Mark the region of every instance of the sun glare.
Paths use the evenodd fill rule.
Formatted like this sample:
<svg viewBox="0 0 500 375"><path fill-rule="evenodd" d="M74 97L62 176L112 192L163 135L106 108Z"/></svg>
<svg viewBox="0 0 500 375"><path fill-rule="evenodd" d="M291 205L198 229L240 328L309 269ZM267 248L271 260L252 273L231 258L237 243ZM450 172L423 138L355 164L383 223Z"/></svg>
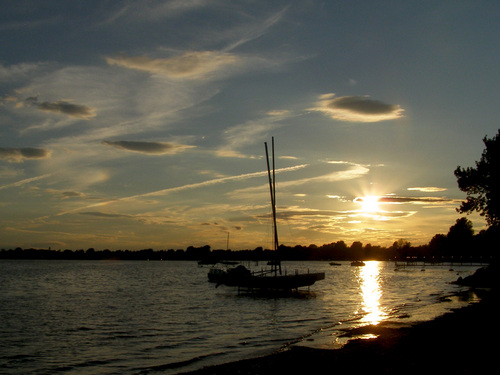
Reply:
<svg viewBox="0 0 500 375"><path fill-rule="evenodd" d="M384 318L384 314L380 306L380 298L382 294L380 283L380 277L379 262L375 261L367 261L365 267L360 267L359 278L361 293L363 300L363 309L366 315L364 316L363 321L370 324L377 325Z"/></svg>
<svg viewBox="0 0 500 375"><path fill-rule="evenodd" d="M367 213L371 213L380 211L379 202L379 196L366 196L362 197L358 197L353 201L361 205L361 211Z"/></svg>

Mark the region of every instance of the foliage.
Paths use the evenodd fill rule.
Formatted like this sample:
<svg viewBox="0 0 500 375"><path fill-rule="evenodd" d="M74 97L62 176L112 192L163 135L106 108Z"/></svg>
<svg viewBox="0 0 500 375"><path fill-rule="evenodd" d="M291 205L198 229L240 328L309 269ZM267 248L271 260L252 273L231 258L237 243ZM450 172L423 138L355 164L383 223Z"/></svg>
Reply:
<svg viewBox="0 0 500 375"><path fill-rule="evenodd" d="M467 241L473 237L474 233L473 225L471 221L464 217L457 219L455 224L449 230L447 237L451 240L455 242L460 242Z"/></svg>
<svg viewBox="0 0 500 375"><path fill-rule="evenodd" d="M475 211L479 212L481 216L485 216L487 223L491 226L495 226L500 224L500 128L497 135L489 140L486 136L483 140L485 147L479 162L475 161L476 167L463 168L458 166L454 173L457 178L458 186L461 190L467 193L467 200L463 202L458 210L461 213L471 213Z"/></svg>
<svg viewBox="0 0 500 375"><path fill-rule="evenodd" d="M276 250L281 260L341 260L345 261L360 260L396 260L457 261L490 261L497 256L498 239L500 238L500 226L491 226L475 235L471 221L463 217L456 220L455 224L450 227L447 234L436 234L427 245L412 246L410 242L404 239L396 240L391 247L376 246L355 241L349 247L343 240L319 246L312 244L308 246L297 245L293 247L282 245ZM180 249L161 250L145 249L136 251L124 250L97 250L90 248L86 250L77 250L25 249L19 248L6 250L0 249L0 259L78 260L180 260L199 261L203 264L224 260L239 261L266 261L275 259L276 255L275 251L258 247L253 250L239 250L235 251L218 249L212 250L209 245L199 247L189 246L186 250Z"/></svg>
<svg viewBox="0 0 500 375"><path fill-rule="evenodd" d="M449 230L448 234L436 234L427 245L412 246L410 242L404 239L396 240L391 247L376 246L355 241L349 247L343 240L319 246L312 244L308 246L297 245L293 247L280 245L277 251L281 260L341 260L345 261L360 260L387 260L404 259L438 261L462 259L464 261L487 261L496 256L498 240L500 236L500 226L493 226L474 235L472 222L465 218L460 218ZM219 249L212 250L209 245L198 247L189 246L186 250L180 249L159 250L147 249L135 251L125 250L96 250L92 248L85 250L75 250L25 249L19 248L7 250L0 249L0 259L87 260L172 260L211 261L229 260L234 261L265 261L275 259L276 251L258 247L253 250L239 250L235 251Z"/></svg>

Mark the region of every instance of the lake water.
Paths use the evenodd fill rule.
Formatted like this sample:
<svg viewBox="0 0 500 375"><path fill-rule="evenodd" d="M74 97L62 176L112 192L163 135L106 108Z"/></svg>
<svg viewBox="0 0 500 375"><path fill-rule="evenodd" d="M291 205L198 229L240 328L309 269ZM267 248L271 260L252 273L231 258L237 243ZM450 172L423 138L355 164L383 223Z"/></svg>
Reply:
<svg viewBox="0 0 500 375"><path fill-rule="evenodd" d="M369 262L363 267L351 267L347 261L333 267L326 262L283 262L289 273L297 269L326 273L326 278L312 286L310 292L284 298L238 295L236 289L207 283L208 268L198 266L196 262L96 261L54 261L0 260L0 373L9 374L27 373L48 374L135 374L150 373L175 374L225 362L268 354L293 344L318 346L336 343L338 328L378 323L386 320L407 321L428 319L469 302L446 297L455 292L467 289L448 283L471 273L479 267L463 266L428 267L423 273L419 267L396 271L393 262Z"/></svg>

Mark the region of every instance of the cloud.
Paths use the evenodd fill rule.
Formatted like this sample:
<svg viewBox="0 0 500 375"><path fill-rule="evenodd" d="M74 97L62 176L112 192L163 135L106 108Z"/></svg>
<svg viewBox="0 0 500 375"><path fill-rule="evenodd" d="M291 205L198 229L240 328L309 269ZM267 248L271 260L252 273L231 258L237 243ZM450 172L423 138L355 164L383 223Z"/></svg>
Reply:
<svg viewBox="0 0 500 375"><path fill-rule="evenodd" d="M386 211L380 210L382 211L370 212L364 212L354 211L349 213L348 217L352 219L360 218L369 219L377 221L390 221L388 220L410 217L416 214L418 211ZM356 223L355 221L350 223Z"/></svg>
<svg viewBox="0 0 500 375"><path fill-rule="evenodd" d="M233 157L244 158L249 157L240 151L249 145L252 145L266 137L270 131L279 127L283 126L282 121L287 119L294 115L290 111L282 110L270 111L264 116L254 120L250 120L244 123L232 126L226 129L223 134L224 144L219 147L216 151L216 155L222 157Z"/></svg>
<svg viewBox="0 0 500 375"><path fill-rule="evenodd" d="M65 191L54 189L46 189L45 191L51 194L58 195L61 199L76 198L84 198L85 194L80 192L74 191Z"/></svg>
<svg viewBox="0 0 500 375"><path fill-rule="evenodd" d="M35 72L41 67L47 65L43 63L21 63L15 65L5 66L0 63L0 82L7 82L16 81L20 79L24 79L28 77Z"/></svg>
<svg viewBox="0 0 500 375"><path fill-rule="evenodd" d="M51 174L46 174L44 175L38 176L21 180L7 185L0 186L0 190L12 187L16 187L21 186L25 184L43 179L51 176Z"/></svg>
<svg viewBox="0 0 500 375"><path fill-rule="evenodd" d="M23 171L18 169L11 168L7 166L1 166L0 169L0 178L12 178L17 177L23 174Z"/></svg>
<svg viewBox="0 0 500 375"><path fill-rule="evenodd" d="M287 6L277 12L270 15L271 16L261 21L255 25L253 24L250 26L246 26L241 30L231 30L232 35L241 33L242 37L227 47L226 50L231 50L249 42L259 38L267 32L271 28L281 20L281 19L288 10L289 6Z"/></svg>
<svg viewBox="0 0 500 375"><path fill-rule="evenodd" d="M305 209L295 210L291 209L293 210L279 211L276 216L281 219L290 219L299 217L312 216L325 216L330 217L345 216L345 212L329 210Z"/></svg>
<svg viewBox="0 0 500 375"><path fill-rule="evenodd" d="M146 154L158 155L171 154L175 154L183 151L186 149L195 147L196 146L183 145L171 143L157 142L126 141L102 141L101 143L108 146L128 151Z"/></svg>
<svg viewBox="0 0 500 375"><path fill-rule="evenodd" d="M30 97L25 100L28 104L35 105L38 109L46 112L50 112L59 114L63 114L71 117L83 119L87 119L92 118L96 116L95 110L88 106L84 105L74 104L64 100L53 102L39 102L37 97Z"/></svg>
<svg viewBox="0 0 500 375"><path fill-rule="evenodd" d="M236 181L265 176L267 175L268 171L262 171L260 172L256 172L218 178L197 183L188 184L176 187L168 188L146 193L124 197L98 203L58 213L57 216L59 216L90 208L102 206L118 202L125 201L154 196L163 196L172 193L209 186L221 184L231 181ZM276 173L292 171L306 167L308 165L298 165L296 166L277 169Z"/></svg>
<svg viewBox="0 0 500 375"><path fill-rule="evenodd" d="M448 190L446 188L432 187L413 187L406 189L412 191L431 192L439 192Z"/></svg>
<svg viewBox="0 0 500 375"><path fill-rule="evenodd" d="M114 65L131 69L143 71L176 79L193 79L208 78L216 72L225 69L229 66L236 65L240 60L237 56L233 54L214 51L194 51L192 52L187 52L181 55L167 58L151 58L144 56L126 57L128 56L107 57L106 60L109 65Z"/></svg>
<svg viewBox="0 0 500 375"><path fill-rule="evenodd" d="M0 97L0 105L11 105L15 108L22 108L24 105L23 101L19 100L17 97L13 96L5 96L4 98Z"/></svg>
<svg viewBox="0 0 500 375"><path fill-rule="evenodd" d="M430 204L434 205L449 204L456 204L457 202L461 202L461 200L454 199L443 197L404 197L389 196L385 197L378 198L378 202L382 204L403 204L407 203L412 204ZM361 201L364 199L361 197L357 197L354 201L359 200L357 201Z"/></svg>
<svg viewBox="0 0 500 375"><path fill-rule="evenodd" d="M0 148L0 159L4 159L10 162L16 162L16 163L24 161L26 159L44 159L50 157L50 151L45 149L37 148L31 148Z"/></svg>
<svg viewBox="0 0 500 375"><path fill-rule="evenodd" d="M333 162L337 164L344 164L348 166L348 169L318 175L311 177L285 181L278 181L279 188L282 189L304 185L309 185L327 182L336 182L353 180L361 177L369 173L371 171L367 166L359 164L347 162ZM250 198L267 190L269 185L263 183L262 185L233 190L229 195L235 197L244 197ZM298 169L302 169L311 166L308 164L304 164L293 168ZM291 168L285 168L281 170L287 169L292 170Z"/></svg>
<svg viewBox="0 0 500 375"><path fill-rule="evenodd" d="M103 24L107 24L114 23L121 20L128 22L158 21L164 18L171 18L183 13L205 7L214 3L210 0L171 0L173 1L149 2L142 2L138 3L132 2L125 2L125 5L112 11L111 15L107 18Z"/></svg>
<svg viewBox="0 0 500 375"><path fill-rule="evenodd" d="M106 213L98 211L89 211L85 212L81 212L80 215L84 215L91 216L106 218L133 218L133 216L124 214L120 214Z"/></svg>
<svg viewBox="0 0 500 375"><path fill-rule="evenodd" d="M319 111L328 116L334 119L353 122L376 122L396 119L403 116L403 109L398 105L388 104L378 100L369 99L369 96L352 96L334 97L336 94L326 94L321 96L313 110Z"/></svg>
<svg viewBox="0 0 500 375"><path fill-rule="evenodd" d="M266 113L266 114L270 116L285 116L290 114L290 111L288 110L271 110Z"/></svg>

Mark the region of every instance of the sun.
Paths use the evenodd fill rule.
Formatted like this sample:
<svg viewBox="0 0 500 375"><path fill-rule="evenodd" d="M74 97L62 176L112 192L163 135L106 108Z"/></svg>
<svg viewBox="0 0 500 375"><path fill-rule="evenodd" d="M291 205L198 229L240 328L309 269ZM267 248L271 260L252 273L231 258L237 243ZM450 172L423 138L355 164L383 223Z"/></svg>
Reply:
<svg viewBox="0 0 500 375"><path fill-rule="evenodd" d="M353 202L357 203L361 205L361 211L367 213L371 213L380 211L379 202L379 196L366 196L362 197L357 197Z"/></svg>

